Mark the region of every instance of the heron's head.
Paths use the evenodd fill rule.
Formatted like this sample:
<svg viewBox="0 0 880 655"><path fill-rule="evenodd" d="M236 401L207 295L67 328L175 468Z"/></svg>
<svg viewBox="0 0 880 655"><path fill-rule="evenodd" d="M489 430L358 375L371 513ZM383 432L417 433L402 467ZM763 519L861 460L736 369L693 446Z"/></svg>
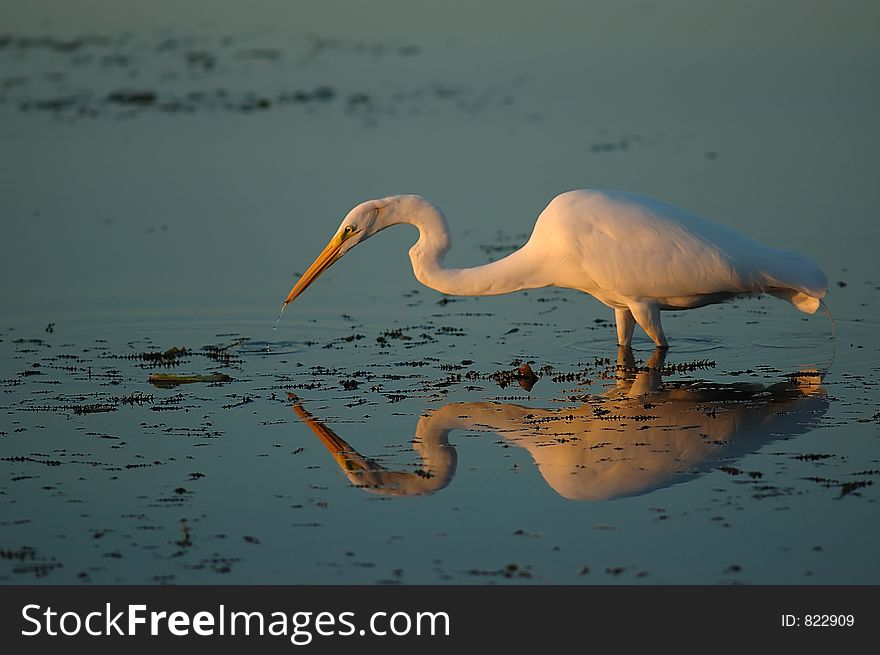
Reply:
<svg viewBox="0 0 880 655"><path fill-rule="evenodd" d="M383 219L389 218L389 199L378 199L361 203L348 213L327 245L294 286L284 302L284 306L290 303L315 281L321 274L347 253L351 249L388 225L388 221Z"/></svg>

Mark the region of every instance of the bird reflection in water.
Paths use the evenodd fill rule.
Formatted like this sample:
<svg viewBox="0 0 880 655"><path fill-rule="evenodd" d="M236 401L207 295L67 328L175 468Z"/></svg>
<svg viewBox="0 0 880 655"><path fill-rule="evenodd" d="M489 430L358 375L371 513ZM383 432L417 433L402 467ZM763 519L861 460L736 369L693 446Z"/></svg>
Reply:
<svg viewBox="0 0 880 655"><path fill-rule="evenodd" d="M419 418L413 446L421 460L420 470L390 470L363 456L328 427L308 413L297 397L291 394L294 412L311 428L354 485L370 492L389 495L424 495L445 488L455 474L458 454L447 438L453 429L497 433L512 444L528 450L546 482L561 496L575 500L605 500L642 494L688 480L752 452L773 440L805 433L816 427L829 405L819 372L805 371L773 385L749 383L718 384L701 381L662 382L666 350L658 348L645 366L637 367L630 348L619 348L615 385L602 395L588 397L579 408L536 409L513 404L490 402L450 403Z"/></svg>

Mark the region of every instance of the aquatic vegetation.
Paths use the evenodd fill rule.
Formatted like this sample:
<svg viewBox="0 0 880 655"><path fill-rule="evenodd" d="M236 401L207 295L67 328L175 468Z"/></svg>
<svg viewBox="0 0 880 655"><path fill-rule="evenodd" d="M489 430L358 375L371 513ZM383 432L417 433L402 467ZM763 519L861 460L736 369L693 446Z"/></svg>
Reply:
<svg viewBox="0 0 880 655"><path fill-rule="evenodd" d="M168 388L178 386L183 384L206 383L217 383L228 382L233 379L229 376L221 373L184 375L176 374L164 374L154 373L149 376L149 382L157 387Z"/></svg>

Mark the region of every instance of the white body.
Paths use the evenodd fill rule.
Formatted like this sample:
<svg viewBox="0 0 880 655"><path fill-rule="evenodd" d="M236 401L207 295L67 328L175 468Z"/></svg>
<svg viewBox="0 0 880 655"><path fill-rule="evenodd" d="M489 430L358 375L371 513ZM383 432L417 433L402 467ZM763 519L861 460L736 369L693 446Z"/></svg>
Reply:
<svg viewBox="0 0 880 655"><path fill-rule="evenodd" d="M827 284L826 277L814 263L800 254L766 246L736 232L664 203L630 194L589 191L573 191L556 197L538 218L532 236L522 251L537 260L543 260L542 273L547 276L546 284L582 290L614 309L626 309L639 302L650 302L662 309L687 309L713 303L733 295L779 291L801 293L814 299L814 303L801 299L813 312L818 306L818 299L824 296Z"/></svg>

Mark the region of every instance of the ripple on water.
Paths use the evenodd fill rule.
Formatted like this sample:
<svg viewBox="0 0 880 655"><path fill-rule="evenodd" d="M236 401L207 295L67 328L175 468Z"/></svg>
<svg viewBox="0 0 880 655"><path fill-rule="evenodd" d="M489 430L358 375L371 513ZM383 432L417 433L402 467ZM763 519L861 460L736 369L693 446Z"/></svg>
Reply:
<svg viewBox="0 0 880 655"><path fill-rule="evenodd" d="M822 349L827 346L828 340L825 336L813 333L789 331L791 332L776 332L763 334L751 343L755 348L788 349L794 349L810 351L816 349Z"/></svg>

